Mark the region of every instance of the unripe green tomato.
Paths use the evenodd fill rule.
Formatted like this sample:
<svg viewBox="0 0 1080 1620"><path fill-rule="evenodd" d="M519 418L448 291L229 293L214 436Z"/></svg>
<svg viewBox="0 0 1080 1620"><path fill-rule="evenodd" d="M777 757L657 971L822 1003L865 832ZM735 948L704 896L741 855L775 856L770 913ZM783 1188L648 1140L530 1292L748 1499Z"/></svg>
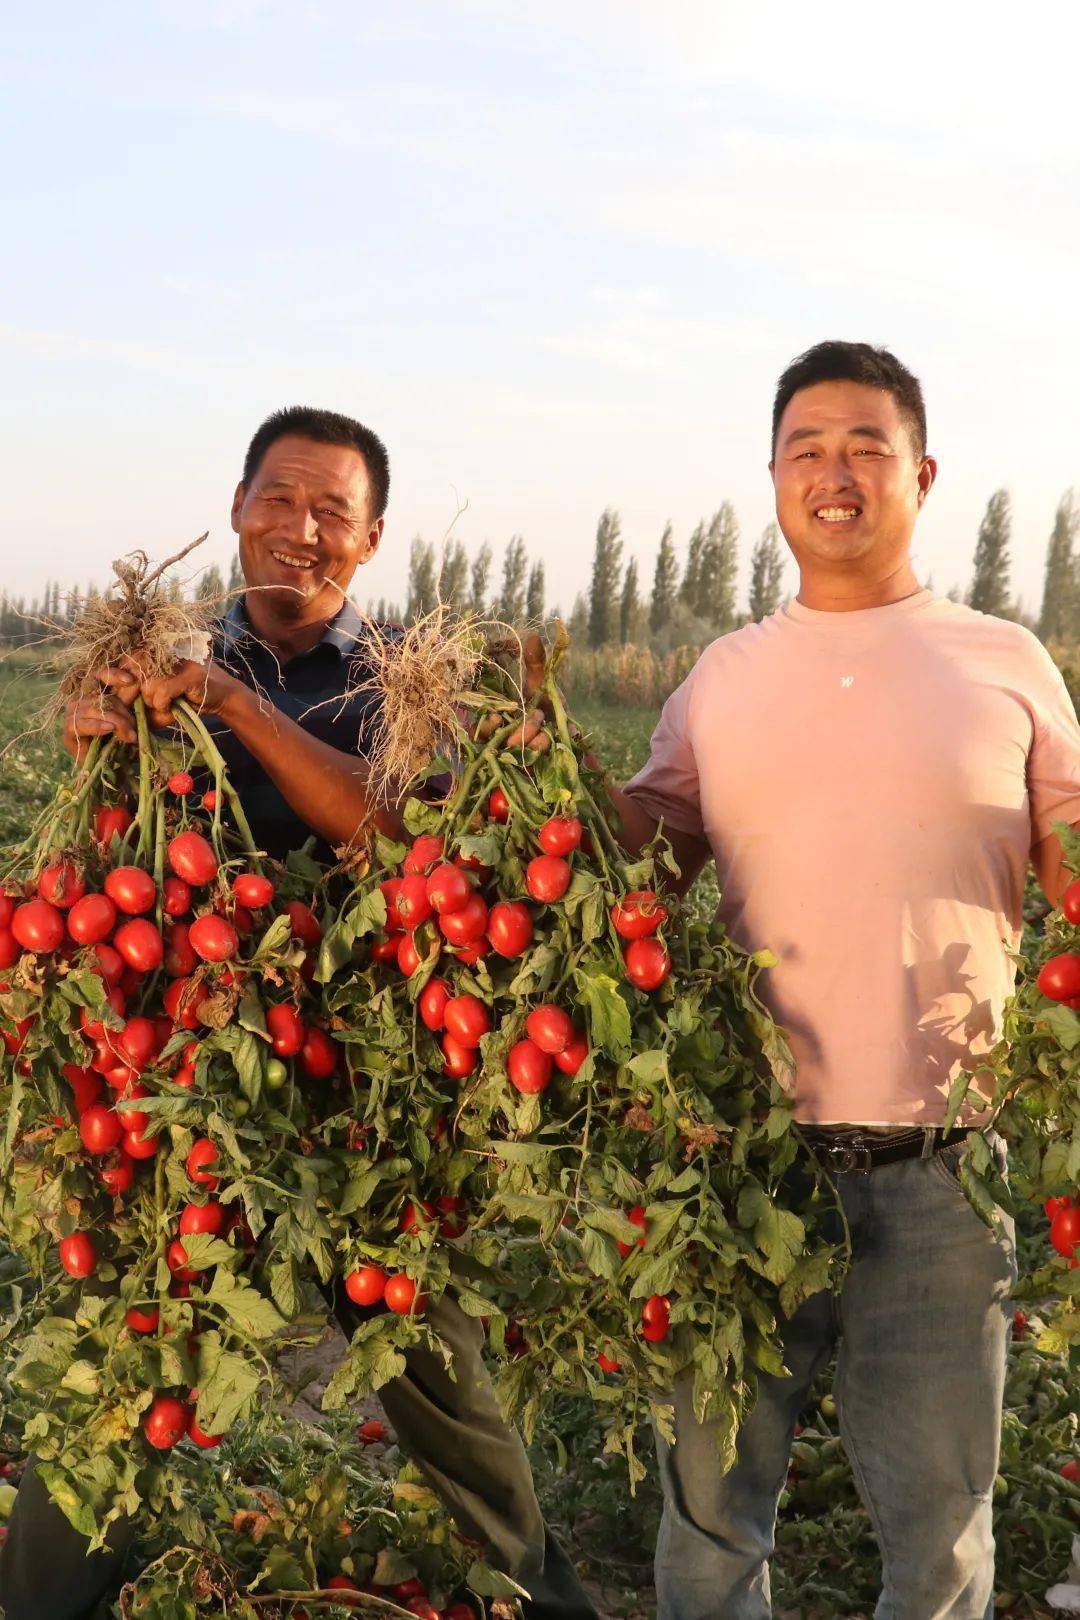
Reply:
<svg viewBox="0 0 1080 1620"><path fill-rule="evenodd" d="M234 1100L232 1111L237 1118L245 1118L250 1112L250 1104L245 1098L241 1097Z"/></svg>
<svg viewBox="0 0 1080 1620"><path fill-rule="evenodd" d="M819 1409L825 1417L831 1420L837 1418L837 1405L835 1399L832 1394L828 1393L821 1398L819 1405Z"/></svg>
<svg viewBox="0 0 1080 1620"><path fill-rule="evenodd" d="M1006 1479L1002 1475L996 1474L993 1484L993 1498L997 1500L1003 1499L1009 1495L1009 1485Z"/></svg>
<svg viewBox="0 0 1080 1620"><path fill-rule="evenodd" d="M265 1073L265 1086L268 1091L278 1091L283 1087L288 1077L288 1069L284 1062L277 1058L273 1058L268 1061Z"/></svg>

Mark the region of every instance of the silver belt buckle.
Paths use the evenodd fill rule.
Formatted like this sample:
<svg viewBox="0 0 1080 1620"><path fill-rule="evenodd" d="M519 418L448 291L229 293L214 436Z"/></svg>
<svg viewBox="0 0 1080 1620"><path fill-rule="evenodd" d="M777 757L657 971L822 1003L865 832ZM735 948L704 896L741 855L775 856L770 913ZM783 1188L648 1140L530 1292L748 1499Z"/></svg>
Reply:
<svg viewBox="0 0 1080 1620"><path fill-rule="evenodd" d="M824 1150L831 1168L837 1173L847 1173L857 1171L862 1174L868 1174L872 1168L872 1161L870 1145L863 1137L856 1135L848 1141L827 1146Z"/></svg>

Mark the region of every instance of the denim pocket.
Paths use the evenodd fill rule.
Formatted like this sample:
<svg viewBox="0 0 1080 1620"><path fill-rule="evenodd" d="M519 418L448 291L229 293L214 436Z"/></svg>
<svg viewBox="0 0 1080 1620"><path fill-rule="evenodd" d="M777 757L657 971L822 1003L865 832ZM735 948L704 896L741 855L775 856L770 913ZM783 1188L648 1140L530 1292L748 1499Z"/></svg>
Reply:
<svg viewBox="0 0 1080 1620"><path fill-rule="evenodd" d="M939 1175L949 1184L961 1191L959 1169L961 1158L967 1146L963 1141L944 1147L932 1155L932 1164Z"/></svg>

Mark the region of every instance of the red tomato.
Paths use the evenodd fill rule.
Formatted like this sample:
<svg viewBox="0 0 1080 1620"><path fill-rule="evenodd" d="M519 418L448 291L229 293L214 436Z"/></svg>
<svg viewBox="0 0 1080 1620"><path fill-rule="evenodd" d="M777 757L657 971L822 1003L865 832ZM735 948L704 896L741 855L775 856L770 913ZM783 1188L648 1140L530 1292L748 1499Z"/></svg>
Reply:
<svg viewBox="0 0 1080 1620"><path fill-rule="evenodd" d="M10 928L5 925L0 925L0 970L12 967L19 959L22 953L21 949Z"/></svg>
<svg viewBox="0 0 1080 1620"><path fill-rule="evenodd" d="M130 1329L138 1333L151 1333L156 1332L160 1319L160 1309L156 1305L148 1308L132 1307L127 1310L125 1320Z"/></svg>
<svg viewBox="0 0 1080 1620"><path fill-rule="evenodd" d="M611 1357L603 1350L597 1356L597 1363L603 1372L611 1374L618 1372L621 1368L621 1364L618 1360Z"/></svg>
<svg viewBox="0 0 1080 1620"><path fill-rule="evenodd" d="M166 917L177 918L185 916L190 910L192 902L192 890L189 884L175 876L169 876L164 879L162 888L163 896L163 910Z"/></svg>
<svg viewBox="0 0 1080 1620"><path fill-rule="evenodd" d="M489 874L490 869L475 855L466 855L459 852L453 859L453 864L465 871L477 874L483 879Z"/></svg>
<svg viewBox="0 0 1080 1620"><path fill-rule="evenodd" d="M420 954L412 934L407 933L400 936L396 953L397 966L404 975L408 977L419 967L421 960Z"/></svg>
<svg viewBox="0 0 1080 1620"><path fill-rule="evenodd" d="M532 1095L542 1092L550 1082L552 1071L552 1057L544 1052L529 1038L515 1044L510 1050L507 1061L508 1072L512 1084L521 1094Z"/></svg>
<svg viewBox="0 0 1080 1620"><path fill-rule="evenodd" d="M426 1200L406 1202L399 1224L399 1230L404 1233L413 1234L426 1230L434 1218L434 1206Z"/></svg>
<svg viewBox="0 0 1080 1620"><path fill-rule="evenodd" d="M400 936L396 934L390 934L389 936L373 940L370 948L372 960L384 965L396 963L400 940Z"/></svg>
<svg viewBox="0 0 1080 1620"><path fill-rule="evenodd" d="M487 936L494 950L504 958L511 959L522 955L532 940L533 933L531 916L526 906L521 902L498 902L491 910L488 921Z"/></svg>
<svg viewBox="0 0 1080 1620"><path fill-rule="evenodd" d="M208 885L216 876L218 871L218 862L212 846L203 836L191 830L180 833L173 837L167 846L167 855L170 868L175 875L193 887Z"/></svg>
<svg viewBox="0 0 1080 1620"><path fill-rule="evenodd" d="M62 1267L73 1277L81 1279L93 1274L96 1268L97 1256L94 1244L90 1236L84 1232L75 1232L61 1241L59 1250Z"/></svg>
<svg viewBox="0 0 1080 1620"><path fill-rule="evenodd" d="M116 921L116 907L106 895L92 892L77 900L68 914L67 927L71 938L81 945L95 945L104 940L111 933Z"/></svg>
<svg viewBox="0 0 1080 1620"><path fill-rule="evenodd" d="M631 940L636 940L653 934L666 919L668 913L659 903L653 890L639 890L630 892L612 907L611 918L616 931L621 937Z"/></svg>
<svg viewBox="0 0 1080 1620"><path fill-rule="evenodd" d="M419 1620L442 1620L442 1615L427 1598L415 1597L405 1602L404 1607Z"/></svg>
<svg viewBox="0 0 1080 1620"><path fill-rule="evenodd" d="M165 1253L166 1264L175 1279L181 1282L190 1282L197 1279L199 1273L190 1267L188 1253L179 1239L175 1239L168 1244Z"/></svg>
<svg viewBox="0 0 1080 1620"><path fill-rule="evenodd" d="M112 1197L117 1198L129 1191L134 1181L134 1164L130 1157L121 1150L112 1163L104 1165L99 1172L99 1179L106 1190Z"/></svg>
<svg viewBox="0 0 1080 1620"><path fill-rule="evenodd" d="M1050 959L1041 969L1037 978L1037 985L1042 994L1055 1001L1063 1002L1080 995L1080 955L1070 954L1061 954Z"/></svg>
<svg viewBox="0 0 1080 1620"><path fill-rule="evenodd" d="M417 837L406 856L403 865L404 873L424 875L437 862L441 860L444 852L444 838L440 835L423 834Z"/></svg>
<svg viewBox="0 0 1080 1620"><path fill-rule="evenodd" d="M655 1343L660 1342L667 1338L670 1328L670 1301L667 1295L653 1294L647 1299L642 1310L642 1333L647 1342Z"/></svg>
<svg viewBox="0 0 1080 1620"><path fill-rule="evenodd" d="M443 1195L436 1199L435 1206L441 1217L438 1224L439 1235L445 1239L456 1240L464 1234L468 1224L465 1200L459 1196Z"/></svg>
<svg viewBox="0 0 1080 1620"><path fill-rule="evenodd" d="M143 1433L149 1444L159 1450L167 1450L179 1442L186 1434L190 1413L184 1402L174 1397L160 1396L154 1400L143 1423Z"/></svg>
<svg viewBox="0 0 1080 1620"><path fill-rule="evenodd" d="M296 1007L289 1002L268 1007L265 1013L267 1030L271 1038L271 1046L276 1056L284 1058L297 1055L303 1046L305 1035L305 1027Z"/></svg>
<svg viewBox="0 0 1080 1620"><path fill-rule="evenodd" d="M101 1079L92 1069L73 1064L63 1064L62 1071L72 1088L76 1111L80 1114L97 1100L101 1093Z"/></svg>
<svg viewBox="0 0 1080 1620"><path fill-rule="evenodd" d="M123 839L133 820L130 810L124 805L109 806L101 805L96 811L94 821L94 835L97 842L104 848L108 848L114 836Z"/></svg>
<svg viewBox="0 0 1080 1620"><path fill-rule="evenodd" d="M1052 1221L1059 1209L1066 1209L1072 1207L1072 1199L1068 1194L1060 1197L1049 1197L1044 1204L1044 1214Z"/></svg>
<svg viewBox="0 0 1080 1620"><path fill-rule="evenodd" d="M11 931L16 941L24 950L34 953L44 953L56 950L63 941L65 930L64 916L61 911L46 901L39 898L25 902L17 907L12 916Z"/></svg>
<svg viewBox="0 0 1080 1620"><path fill-rule="evenodd" d="M120 1095L117 1100L116 1110L121 1120L125 1134L135 1133L141 1136L148 1127L150 1116L144 1111L128 1107L129 1103L139 1101L148 1095L144 1087L136 1083L129 1082L118 1088Z"/></svg>
<svg viewBox="0 0 1080 1620"><path fill-rule="evenodd" d="M1052 1220L1050 1230L1050 1240L1055 1249L1066 1258L1073 1258L1080 1241L1080 1209L1071 1206L1057 1211Z"/></svg>
<svg viewBox="0 0 1080 1620"><path fill-rule="evenodd" d="M588 1041L584 1034L576 1033L566 1048L560 1053L554 1054L555 1065L562 1073L573 1076L578 1072L589 1053Z"/></svg>
<svg viewBox="0 0 1080 1620"><path fill-rule="evenodd" d="M543 903L554 903L564 895L570 883L571 871L568 862L560 857L545 854L534 858L528 864L526 870L526 887L532 898Z"/></svg>
<svg viewBox="0 0 1080 1620"><path fill-rule="evenodd" d="M87 1037L93 1041L104 1041L106 1037L106 1029L102 1020L97 1018L84 1006L80 1011L80 1025ZM126 1004L123 992L117 987L113 987L108 992L106 1000L107 1007L119 1017L123 1017Z"/></svg>
<svg viewBox="0 0 1080 1620"><path fill-rule="evenodd" d="M104 893L111 899L119 911L131 916L140 915L151 909L158 897L153 878L149 873L135 866L121 866L107 872L104 882Z"/></svg>
<svg viewBox="0 0 1080 1620"><path fill-rule="evenodd" d="M212 813L216 811L218 807L219 797L217 791L213 789L209 789L201 796L201 804L207 811Z"/></svg>
<svg viewBox="0 0 1080 1620"><path fill-rule="evenodd" d="M421 1018L426 1027L433 1032L443 1029L445 1009L451 995L450 987L445 979L436 976L429 979L418 999L417 1003Z"/></svg>
<svg viewBox="0 0 1080 1620"><path fill-rule="evenodd" d="M625 949L625 966L627 978L640 990L650 992L660 986L669 976L671 965L669 955L660 942L650 938L640 938L632 941Z"/></svg>
<svg viewBox="0 0 1080 1620"><path fill-rule="evenodd" d="M37 889L41 898L59 909L68 909L85 894L85 884L82 874L72 861L62 860L52 864L44 870L38 880Z"/></svg>
<svg viewBox="0 0 1080 1620"><path fill-rule="evenodd" d="M418 1292L416 1283L404 1274L394 1274L389 1277L385 1286L384 1297L387 1307L398 1315L422 1315L427 1298Z"/></svg>
<svg viewBox="0 0 1080 1620"><path fill-rule="evenodd" d="M220 1445L223 1435L207 1435L200 1427L197 1422L194 1409L192 1410L187 1427L187 1437L197 1446L202 1449L212 1449Z"/></svg>
<svg viewBox="0 0 1080 1620"><path fill-rule="evenodd" d="M1064 893L1061 903L1061 908L1067 920L1074 925L1080 924L1080 878L1070 883Z"/></svg>
<svg viewBox="0 0 1080 1620"><path fill-rule="evenodd" d="M143 1137L139 1132L131 1131L125 1134L122 1141L123 1151L133 1159L144 1160L154 1156L157 1152L161 1141L158 1136Z"/></svg>
<svg viewBox="0 0 1080 1620"><path fill-rule="evenodd" d="M188 1203L184 1207L179 1218L178 1229L181 1236L200 1234L214 1236L220 1236L225 1223L225 1212L223 1206L217 1200L209 1199L205 1204Z"/></svg>
<svg viewBox="0 0 1080 1620"><path fill-rule="evenodd" d="M476 1611L467 1603L459 1601L450 1605L443 1613L443 1620L477 1620Z"/></svg>
<svg viewBox="0 0 1080 1620"><path fill-rule="evenodd" d="M254 918L252 912L245 906L238 902L234 902L228 914L232 924L240 936L246 936L252 933L254 926Z"/></svg>
<svg viewBox="0 0 1080 1620"><path fill-rule="evenodd" d="M361 1588L344 1575L339 1574L331 1577L325 1583L327 1589L338 1591L360 1592ZM344 1602L342 1606L355 1606Z"/></svg>
<svg viewBox="0 0 1080 1620"><path fill-rule="evenodd" d="M128 966L140 973L150 972L161 966L164 958L164 943L160 930L148 919L139 917L124 924L114 934L115 948Z"/></svg>
<svg viewBox="0 0 1080 1620"><path fill-rule="evenodd" d="M275 886L266 876L255 873L242 873L233 878L232 889L238 901L246 907L257 909L270 904L275 894Z"/></svg>
<svg viewBox="0 0 1080 1620"><path fill-rule="evenodd" d="M200 991L189 993L190 980L186 978L178 978L171 981L163 994L163 1004L166 1012L175 1023L179 1023L184 1029L193 1030L198 1027L197 1005L204 999Z"/></svg>
<svg viewBox="0 0 1080 1620"><path fill-rule="evenodd" d="M582 838L582 823L575 817L556 817L550 819L541 826L537 835L537 840L541 848L548 856L565 857L578 847Z"/></svg>
<svg viewBox="0 0 1080 1620"><path fill-rule="evenodd" d="M440 913L438 917L438 929L452 946L462 946L470 944L482 936L489 923L488 908L483 898L475 891L460 909L447 913Z"/></svg>
<svg viewBox="0 0 1080 1620"><path fill-rule="evenodd" d="M171 977L185 977L196 969L199 959L190 942L189 925L183 922L176 922L168 931L165 937L163 962L166 974Z"/></svg>
<svg viewBox="0 0 1080 1620"><path fill-rule="evenodd" d="M489 941L483 936L465 945L455 948L455 954L458 960L466 965L474 965L480 959L490 953L491 947Z"/></svg>
<svg viewBox="0 0 1080 1620"><path fill-rule="evenodd" d="M503 789L497 787L488 798L487 813L490 819L504 824L509 820L510 808L509 800Z"/></svg>
<svg viewBox="0 0 1080 1620"><path fill-rule="evenodd" d="M402 878L394 898L394 910L400 926L413 931L431 916L433 908L427 893L427 880L418 874L411 874Z"/></svg>
<svg viewBox="0 0 1080 1620"><path fill-rule="evenodd" d="M444 1072L449 1078L462 1079L474 1072L480 1062L478 1049L466 1046L449 1034L443 1034L440 1044L444 1059Z"/></svg>
<svg viewBox="0 0 1080 1620"><path fill-rule="evenodd" d="M319 944L322 938L322 928L316 916L308 906L299 900L292 900L285 906L285 913L289 918L292 938L309 948Z"/></svg>
<svg viewBox="0 0 1080 1620"><path fill-rule="evenodd" d="M530 1013L526 1021L526 1032L529 1038L543 1051L555 1056L565 1051L573 1040L575 1033L572 1021L566 1012L554 1004L541 1004Z"/></svg>
<svg viewBox="0 0 1080 1620"><path fill-rule="evenodd" d="M387 1273L378 1266L366 1264L348 1273L344 1280L345 1290L350 1300L358 1306L367 1307L377 1304L383 1298L387 1280Z"/></svg>
<svg viewBox="0 0 1080 1620"><path fill-rule="evenodd" d="M117 988L126 970L125 964L117 951L111 945L100 944L93 946L93 957L92 968L104 981L110 989Z"/></svg>
<svg viewBox="0 0 1080 1620"><path fill-rule="evenodd" d="M79 1125L81 1139L86 1150L95 1156L109 1153L118 1146L124 1133L123 1124L114 1110L99 1103L93 1103L81 1115Z"/></svg>
<svg viewBox="0 0 1080 1620"><path fill-rule="evenodd" d="M115 1046L123 1061L136 1070L143 1068L160 1049L158 1033L152 1020L142 1016L135 1016L127 1020L123 1028L115 1038Z"/></svg>
<svg viewBox="0 0 1080 1620"><path fill-rule="evenodd" d="M431 906L440 914L450 914L462 910L473 891L465 873L452 863L442 863L433 870L426 883L426 896Z"/></svg>
<svg viewBox="0 0 1080 1620"><path fill-rule="evenodd" d="M444 1023L448 1035L465 1047L472 1048L478 1047L482 1038L492 1027L490 1014L482 1001L473 995L465 994L450 999L445 1006Z"/></svg>
<svg viewBox="0 0 1080 1620"><path fill-rule="evenodd" d="M1059 1471L1061 1477L1073 1483L1080 1483L1080 1463L1074 1458L1068 1460Z"/></svg>
<svg viewBox="0 0 1080 1620"><path fill-rule="evenodd" d="M0 890L0 927L9 927L14 908L15 902L12 896Z"/></svg>
<svg viewBox="0 0 1080 1620"><path fill-rule="evenodd" d="M177 771L170 776L167 783L168 789L175 795L181 797L191 793L194 788L194 779L188 771Z"/></svg>
<svg viewBox="0 0 1080 1620"><path fill-rule="evenodd" d="M362 1445L385 1444L388 1439L388 1431L384 1423L377 1419L368 1419L356 1428L356 1438Z"/></svg>
<svg viewBox="0 0 1080 1620"><path fill-rule="evenodd" d="M199 916L189 927L188 938L192 948L203 961L218 963L231 959L239 950L239 940L236 929L227 919L215 914Z"/></svg>
<svg viewBox="0 0 1080 1620"><path fill-rule="evenodd" d="M641 1228L641 1237L636 1240L636 1246L644 1249L646 1240L646 1221L643 1206L634 1206L628 1213L627 1218L631 1223ZM616 1238L616 1245L621 1256L626 1257L635 1245Z"/></svg>
<svg viewBox="0 0 1080 1620"><path fill-rule="evenodd" d="M219 1186L220 1176L207 1167L218 1162L220 1158L219 1149L210 1139L203 1137L194 1142L185 1161L185 1166L188 1176L192 1181L213 1191Z"/></svg>
<svg viewBox="0 0 1080 1620"><path fill-rule="evenodd" d="M339 1047L324 1030L315 1025L308 1029L299 1055L301 1067L307 1076L314 1079L329 1079L336 1073L339 1051Z"/></svg>

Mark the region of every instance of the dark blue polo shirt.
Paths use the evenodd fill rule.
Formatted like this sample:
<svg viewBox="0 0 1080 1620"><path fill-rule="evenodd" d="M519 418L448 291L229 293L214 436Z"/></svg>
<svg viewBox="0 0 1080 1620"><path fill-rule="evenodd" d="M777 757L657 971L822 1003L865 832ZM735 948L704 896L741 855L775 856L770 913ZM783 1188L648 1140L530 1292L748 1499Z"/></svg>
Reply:
<svg viewBox="0 0 1080 1620"><path fill-rule="evenodd" d="M252 630L242 597L235 598L214 634L214 656L227 670L313 736L347 754L364 756L380 706L375 695L354 691L370 669L360 653L361 620L355 609L347 601L313 648L282 663ZM207 724L225 760L258 845L277 859L301 845L312 835L251 753L219 719L207 717ZM332 859L330 848L320 840L313 854L322 862Z"/></svg>

